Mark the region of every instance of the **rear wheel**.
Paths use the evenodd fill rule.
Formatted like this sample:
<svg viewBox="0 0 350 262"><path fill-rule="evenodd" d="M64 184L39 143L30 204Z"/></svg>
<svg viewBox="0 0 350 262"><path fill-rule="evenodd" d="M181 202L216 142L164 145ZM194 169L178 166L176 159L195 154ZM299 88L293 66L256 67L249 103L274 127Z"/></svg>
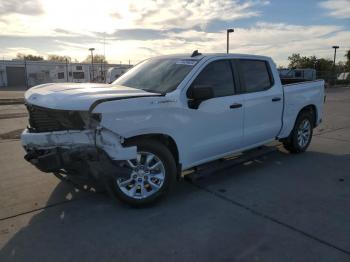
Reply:
<svg viewBox="0 0 350 262"><path fill-rule="evenodd" d="M176 176L176 164L174 158L167 147L158 141L152 140L136 140L128 144L137 146L137 158L135 159L126 161L125 165L130 168L130 175L113 179L112 184L112 190L120 200L134 206L139 206L149 204L157 200L167 192L175 180Z"/></svg>
<svg viewBox="0 0 350 262"><path fill-rule="evenodd" d="M284 141L283 142L284 147L290 152L293 153L300 153L305 151L308 147L311 141L313 133L313 121L314 117L313 117L312 113L308 112L309 111L305 111L300 113L297 119L294 127L289 137Z"/></svg>

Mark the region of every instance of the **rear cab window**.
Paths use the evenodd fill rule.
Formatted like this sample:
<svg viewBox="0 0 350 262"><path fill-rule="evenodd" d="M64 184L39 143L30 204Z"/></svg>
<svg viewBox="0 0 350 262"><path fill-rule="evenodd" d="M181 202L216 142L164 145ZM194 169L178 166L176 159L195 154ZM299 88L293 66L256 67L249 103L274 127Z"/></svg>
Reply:
<svg viewBox="0 0 350 262"><path fill-rule="evenodd" d="M242 91L244 93L258 92L267 90L273 86L273 79L270 67L267 61L262 60L240 59L237 61L238 65Z"/></svg>

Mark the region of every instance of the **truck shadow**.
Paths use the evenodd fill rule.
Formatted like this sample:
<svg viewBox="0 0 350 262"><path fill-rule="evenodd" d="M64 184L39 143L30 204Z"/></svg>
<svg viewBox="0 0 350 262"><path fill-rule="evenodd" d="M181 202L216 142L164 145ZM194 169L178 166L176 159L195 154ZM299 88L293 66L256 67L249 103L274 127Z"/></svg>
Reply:
<svg viewBox="0 0 350 262"><path fill-rule="evenodd" d="M345 166L350 159L350 155L335 155L309 151L301 155L292 155L278 150L228 169L219 171L218 173L197 181L179 183L168 197L154 206L142 209L136 209L117 203L112 205L107 195L103 194L90 194L80 198L80 193L62 183L57 186L50 197L49 203L62 196L71 194L77 200L54 205L37 212L1 222L11 231L19 229L4 246L0 252L0 261L108 261L123 257L124 261L137 260L151 260L157 258L157 254L169 256L170 260L184 252L191 252L193 245L184 245L191 234L200 235L200 231L196 226L198 221L203 221L215 211L217 199L200 188L212 187L216 190L234 190L231 186L248 188L249 183L258 183L266 179L280 187L287 186L277 177L281 177L280 170L285 169L287 173L295 174L293 184L307 180L316 183L316 176L310 176L311 173L320 172L321 168L326 172L336 166ZM322 183L322 187L333 187L338 183L350 183L349 170L335 171L328 175L333 183ZM325 174L319 177L319 181L328 178ZM204 255L210 250L210 245L207 250L202 250ZM276 194L272 197L278 199L280 195ZM210 228L218 226L211 223Z"/></svg>

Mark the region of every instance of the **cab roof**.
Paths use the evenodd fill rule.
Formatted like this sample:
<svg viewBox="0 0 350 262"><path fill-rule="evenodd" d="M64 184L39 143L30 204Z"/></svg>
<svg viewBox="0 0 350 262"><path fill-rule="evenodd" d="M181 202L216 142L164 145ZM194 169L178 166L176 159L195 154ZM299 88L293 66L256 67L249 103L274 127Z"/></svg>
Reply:
<svg viewBox="0 0 350 262"><path fill-rule="evenodd" d="M161 57L167 58L165 57L174 58L183 59L200 60L204 58L226 57L229 58L239 58L254 59L271 60L271 58L267 56L255 55L244 54L232 53L226 54L228 53L199 53L198 55L192 56L192 54L175 54L158 56L158 58L163 58Z"/></svg>

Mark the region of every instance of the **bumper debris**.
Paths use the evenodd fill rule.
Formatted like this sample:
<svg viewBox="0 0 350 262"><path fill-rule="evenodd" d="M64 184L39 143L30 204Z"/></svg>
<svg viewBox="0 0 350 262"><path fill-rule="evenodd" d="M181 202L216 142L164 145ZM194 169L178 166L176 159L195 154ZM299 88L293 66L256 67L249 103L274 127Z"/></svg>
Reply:
<svg viewBox="0 0 350 262"><path fill-rule="evenodd" d="M113 160L127 160L136 158L136 147L123 147L121 144L121 138L117 135L110 131L105 129L98 129L94 130L90 130L76 131L74 130L36 133L32 133L27 130L24 130L21 136L22 146L28 151L44 150L57 148L68 149L72 149L86 147L95 147L102 150Z"/></svg>

